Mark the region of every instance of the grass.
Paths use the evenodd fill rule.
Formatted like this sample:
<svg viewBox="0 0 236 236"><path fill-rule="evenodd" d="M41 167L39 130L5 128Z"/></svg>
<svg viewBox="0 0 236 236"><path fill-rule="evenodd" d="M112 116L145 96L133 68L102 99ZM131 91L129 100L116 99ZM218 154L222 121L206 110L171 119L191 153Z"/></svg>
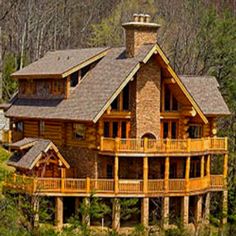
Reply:
<svg viewBox="0 0 236 236"><path fill-rule="evenodd" d="M6 150L2 147L0 145L0 194L1 196L2 188L2 183L4 179L5 175L15 170L14 169L14 168L7 165L6 161L8 160L11 154L10 152Z"/></svg>

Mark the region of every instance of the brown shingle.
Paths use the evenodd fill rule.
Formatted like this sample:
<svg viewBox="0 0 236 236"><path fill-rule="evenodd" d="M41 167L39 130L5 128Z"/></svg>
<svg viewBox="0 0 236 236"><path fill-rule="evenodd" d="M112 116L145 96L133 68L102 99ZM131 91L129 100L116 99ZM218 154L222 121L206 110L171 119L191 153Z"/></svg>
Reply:
<svg viewBox="0 0 236 236"><path fill-rule="evenodd" d="M137 64L142 61L154 45L144 45L140 50L139 54L133 58L125 58L125 48L116 48L110 49L106 56L90 71L76 88L72 90L68 99L62 100L47 100L25 99L16 99L11 107L6 113L6 116L36 118L59 119L64 119L88 121L93 121L97 115L127 77Z"/></svg>
<svg viewBox="0 0 236 236"><path fill-rule="evenodd" d="M41 76L60 75L76 66L81 64L88 60L89 59L109 49L107 48L86 48L84 49L78 49L60 50L52 52L48 52L45 56L40 59L39 60L32 63L20 70L12 74L12 76L18 77L31 76L35 76L39 77Z"/></svg>
<svg viewBox="0 0 236 236"><path fill-rule="evenodd" d="M181 80L184 84L187 89L193 97L205 115L228 115L231 113L230 112L219 90L219 85L215 77L211 76L179 76Z"/></svg>
<svg viewBox="0 0 236 236"><path fill-rule="evenodd" d="M7 163L12 166L19 168L30 169L32 169L32 165L35 161L36 159L40 158L42 154L47 148L50 145L51 141L49 140L38 139L37 142L35 139L34 144L34 145L30 147L28 151L22 156L20 156L17 152L12 155L14 156L11 156ZM19 142L23 143L26 143L26 140L24 139ZM17 146L16 143L15 146Z"/></svg>

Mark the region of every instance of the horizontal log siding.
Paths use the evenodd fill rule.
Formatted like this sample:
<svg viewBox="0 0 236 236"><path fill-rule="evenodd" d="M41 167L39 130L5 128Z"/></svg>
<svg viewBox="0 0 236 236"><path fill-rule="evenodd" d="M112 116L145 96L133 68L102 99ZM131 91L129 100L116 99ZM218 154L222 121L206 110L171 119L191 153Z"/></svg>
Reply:
<svg viewBox="0 0 236 236"><path fill-rule="evenodd" d="M63 123L51 121L46 121L45 123L43 135L42 133L41 137L43 138L51 140L54 144L59 145L63 145Z"/></svg>
<svg viewBox="0 0 236 236"><path fill-rule="evenodd" d="M24 121L24 137L38 137L39 135L39 128L38 121L26 121L28 120Z"/></svg>

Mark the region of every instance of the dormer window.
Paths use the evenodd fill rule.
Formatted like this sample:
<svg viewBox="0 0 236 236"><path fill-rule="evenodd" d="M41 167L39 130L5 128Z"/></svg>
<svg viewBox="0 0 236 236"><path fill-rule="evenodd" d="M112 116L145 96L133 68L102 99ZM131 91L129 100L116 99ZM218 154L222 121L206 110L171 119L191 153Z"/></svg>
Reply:
<svg viewBox="0 0 236 236"><path fill-rule="evenodd" d="M72 75L71 73L70 83L70 87L77 87L75 86L79 83L80 75L80 71L78 71L74 72Z"/></svg>

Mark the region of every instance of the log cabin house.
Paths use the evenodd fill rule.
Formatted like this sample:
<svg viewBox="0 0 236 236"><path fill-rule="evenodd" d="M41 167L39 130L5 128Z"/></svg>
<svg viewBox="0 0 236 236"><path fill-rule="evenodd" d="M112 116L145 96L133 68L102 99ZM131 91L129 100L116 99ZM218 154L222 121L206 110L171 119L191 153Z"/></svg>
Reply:
<svg viewBox="0 0 236 236"><path fill-rule="evenodd" d="M14 152L8 163L17 169L4 183L5 188L13 188L20 192L55 198L55 222L58 227L63 226L63 213L66 202L70 201L76 203L71 208L76 209L82 200L88 198L92 192L104 199L112 199L112 227L117 230L120 226L120 198L138 198L140 206L140 222L147 227L155 218L166 226L179 216L185 226L192 222L208 222L210 210L210 195L215 192L222 194L222 211L227 211L227 168L228 150L226 137L217 137L217 119L230 113L219 91L219 85L214 77L206 76L185 76L177 75L171 66L167 57L156 41L158 37L157 32L159 25L150 21L150 15L135 14L133 21L122 25L125 32L125 46L118 48L93 48L51 51L41 59L12 74L12 77L18 81L19 89L17 94L12 100L5 114L9 118L12 138L11 148ZM222 172L213 173L212 166L217 158L222 159ZM160 206L156 211L154 200L159 198Z"/></svg>

